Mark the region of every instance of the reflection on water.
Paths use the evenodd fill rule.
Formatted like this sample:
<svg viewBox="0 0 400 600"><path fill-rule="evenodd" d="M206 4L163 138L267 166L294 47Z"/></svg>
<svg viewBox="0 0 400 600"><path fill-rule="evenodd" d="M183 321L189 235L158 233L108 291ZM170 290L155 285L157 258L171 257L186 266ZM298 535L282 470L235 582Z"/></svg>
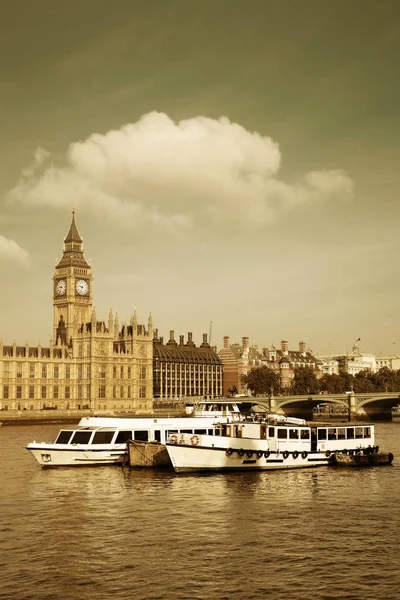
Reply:
<svg viewBox="0 0 400 600"><path fill-rule="evenodd" d="M381 448L393 451L395 458L394 466L360 469L311 468L307 470L193 475L177 476L171 471L128 471L118 467L42 470L23 447L33 439L53 439L59 426L3 427L0 431L2 453L0 499L0 600L65 600L204 598L260 599L269 598L358 599L382 600L398 598L399 570L400 424L377 424L377 436Z"/></svg>

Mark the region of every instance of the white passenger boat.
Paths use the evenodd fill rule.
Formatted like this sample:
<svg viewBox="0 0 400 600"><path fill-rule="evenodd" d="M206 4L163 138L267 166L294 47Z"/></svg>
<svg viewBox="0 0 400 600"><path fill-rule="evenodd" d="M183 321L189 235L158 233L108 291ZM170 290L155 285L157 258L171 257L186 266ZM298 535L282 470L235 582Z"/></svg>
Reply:
<svg viewBox="0 0 400 600"><path fill-rule="evenodd" d="M250 419L232 423L222 422L215 425L213 434L171 434L166 447L175 472L241 470L268 470L311 467L328 465L336 453L350 454L363 453L367 454L377 452L375 445L374 424L307 424L304 420L302 425L289 420L278 423L275 418L256 420Z"/></svg>
<svg viewBox="0 0 400 600"><path fill-rule="evenodd" d="M224 416L228 416L233 421L240 419L242 408L245 414L249 407L247 402L245 407L241 407L241 403L230 401L204 401L195 406L192 416L184 417L159 418L123 417L83 417L77 426L64 428L60 431L55 441L50 443L33 441L26 447L42 467L73 466L108 464L122 464L125 459L125 452L128 440L136 440L142 442L158 442L164 445L170 434L177 434L200 435L213 433L213 425Z"/></svg>

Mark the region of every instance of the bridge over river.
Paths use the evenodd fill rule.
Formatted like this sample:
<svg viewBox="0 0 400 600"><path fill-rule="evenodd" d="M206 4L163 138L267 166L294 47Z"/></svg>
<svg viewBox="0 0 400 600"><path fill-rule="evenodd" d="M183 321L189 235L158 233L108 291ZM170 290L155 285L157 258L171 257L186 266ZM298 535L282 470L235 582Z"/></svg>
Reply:
<svg viewBox="0 0 400 600"><path fill-rule="evenodd" d="M342 406L344 412L350 416L350 420L361 420L365 419L378 420L391 420L391 408L400 403L400 392L352 393L343 394L329 394L327 395L313 394L290 396L257 397L261 404L266 405L271 412L275 412L281 414L311 419L313 415L313 408L315 408L323 403L329 403L337 407L339 413Z"/></svg>

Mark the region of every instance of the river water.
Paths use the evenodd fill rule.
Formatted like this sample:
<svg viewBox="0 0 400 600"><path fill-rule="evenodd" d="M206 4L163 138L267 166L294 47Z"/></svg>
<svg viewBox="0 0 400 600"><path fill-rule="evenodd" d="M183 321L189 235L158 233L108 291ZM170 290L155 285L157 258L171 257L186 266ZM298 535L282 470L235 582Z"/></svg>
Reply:
<svg viewBox="0 0 400 600"><path fill-rule="evenodd" d="M35 600L228 599L398 600L400 592L400 423L378 423L376 427L376 440L382 449L394 452L395 460L392 466L361 469L338 469L327 467L268 473L177 475L168 471L128 471L119 467L69 468L42 470L23 446L30 440L54 440L60 425L3 426L0 430L0 600Z"/></svg>

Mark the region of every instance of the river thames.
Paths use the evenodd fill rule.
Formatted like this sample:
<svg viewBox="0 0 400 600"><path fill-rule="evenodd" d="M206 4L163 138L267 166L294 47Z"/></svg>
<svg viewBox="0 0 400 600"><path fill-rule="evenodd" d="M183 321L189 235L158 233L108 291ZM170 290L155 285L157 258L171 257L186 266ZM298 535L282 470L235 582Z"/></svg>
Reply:
<svg viewBox="0 0 400 600"><path fill-rule="evenodd" d="M0 486L0 600L34 600L229 599L398 600L400 584L400 423L377 423L376 440L382 450L393 451L395 458L392 466L351 469L324 467L290 471L196 475L177 475L169 471L131 471L116 467L42 469L25 449L26 443L34 440L53 441L61 425L3 426L0 430L1 451Z"/></svg>

